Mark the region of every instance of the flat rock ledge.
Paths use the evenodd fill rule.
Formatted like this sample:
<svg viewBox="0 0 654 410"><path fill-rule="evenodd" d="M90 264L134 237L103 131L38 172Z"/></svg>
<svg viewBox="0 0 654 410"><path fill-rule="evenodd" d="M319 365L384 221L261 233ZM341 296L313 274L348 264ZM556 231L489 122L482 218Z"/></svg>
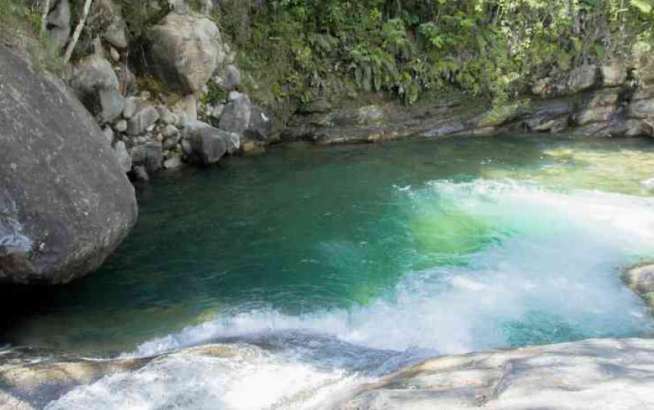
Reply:
<svg viewBox="0 0 654 410"><path fill-rule="evenodd" d="M361 386L337 398L338 402L326 403L324 408L345 410L400 409L406 410L487 408L492 409L639 409L654 408L654 339L594 339L569 343L437 358L387 376L378 383ZM218 357L222 358L243 356L251 348L245 345L210 344L148 358L103 360L76 358L27 349L13 349L0 352L0 408L29 409L40 409L78 386L90 384L105 376L121 372L133 372L145 366L192 356Z"/></svg>
<svg viewBox="0 0 654 410"><path fill-rule="evenodd" d="M351 398L342 403L338 408L363 410L382 409L422 410L431 409L468 409L481 407L491 409L639 409L654 408L654 339L596 339L578 342L494 352L444 357L432 360L389 376L380 383L364 387Z"/></svg>

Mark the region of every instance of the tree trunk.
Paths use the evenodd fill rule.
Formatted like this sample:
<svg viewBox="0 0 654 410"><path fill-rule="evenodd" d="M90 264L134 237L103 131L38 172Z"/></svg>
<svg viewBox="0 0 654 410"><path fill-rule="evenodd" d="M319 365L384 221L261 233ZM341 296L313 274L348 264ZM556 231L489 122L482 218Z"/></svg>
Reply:
<svg viewBox="0 0 654 410"><path fill-rule="evenodd" d="M66 63L69 62L75 47L78 41L83 29L89 14L91 5L94 0L85 0L83 11L83 13L80 19L72 37L70 43L69 43L64 55L64 60Z"/></svg>

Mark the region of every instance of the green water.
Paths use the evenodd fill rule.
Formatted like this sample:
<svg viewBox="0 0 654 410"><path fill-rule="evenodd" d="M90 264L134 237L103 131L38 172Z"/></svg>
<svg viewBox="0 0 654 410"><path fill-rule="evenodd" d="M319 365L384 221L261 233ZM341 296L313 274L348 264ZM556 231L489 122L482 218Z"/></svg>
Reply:
<svg viewBox="0 0 654 410"><path fill-rule="evenodd" d="M654 254L654 238L639 229L654 221L654 203L640 182L654 176L654 145L650 140L593 141L524 137L466 138L327 148L299 145L276 148L261 157L229 159L215 169L164 174L139 193L140 221L129 238L100 271L68 286L17 297L29 306L6 321L0 341L96 353L131 351L143 343L176 334L174 346L214 337L235 337L264 330L307 330L328 334L355 344L387 349L428 348L438 352L465 351L488 347L552 342L599 336L630 336L649 332L652 324L642 303L619 283L619 268Z"/></svg>

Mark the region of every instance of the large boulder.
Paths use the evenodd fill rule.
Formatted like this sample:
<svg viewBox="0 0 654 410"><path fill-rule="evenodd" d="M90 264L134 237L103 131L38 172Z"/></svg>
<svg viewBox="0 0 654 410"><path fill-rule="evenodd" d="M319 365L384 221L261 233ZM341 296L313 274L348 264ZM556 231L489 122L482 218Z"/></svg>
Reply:
<svg viewBox="0 0 654 410"><path fill-rule="evenodd" d="M188 94L199 93L218 67L223 64L225 57L219 29L212 21L207 18L190 15L184 15L172 12L160 24L153 27L148 34L150 41L149 55L152 62L151 66L155 74L173 90L184 95Z"/></svg>
<svg viewBox="0 0 654 410"><path fill-rule="evenodd" d="M191 121L186 124L184 131L184 136L187 149L186 153L190 160L205 166L217 163L235 145L237 150L241 142L237 139L235 142L233 138L235 134L218 129L199 121Z"/></svg>
<svg viewBox="0 0 654 410"><path fill-rule="evenodd" d="M113 121L118 118L123 111L125 103L125 98L119 93L119 81L110 63L105 58L98 54L93 54L83 59L76 65L71 85L82 102L102 123L108 123Z"/></svg>
<svg viewBox="0 0 654 410"><path fill-rule="evenodd" d="M137 206L134 191L111 148L94 120L63 84L33 72L27 63L5 48L0 47L0 169L0 281L28 284L57 284L69 282L98 268L125 237L137 219Z"/></svg>

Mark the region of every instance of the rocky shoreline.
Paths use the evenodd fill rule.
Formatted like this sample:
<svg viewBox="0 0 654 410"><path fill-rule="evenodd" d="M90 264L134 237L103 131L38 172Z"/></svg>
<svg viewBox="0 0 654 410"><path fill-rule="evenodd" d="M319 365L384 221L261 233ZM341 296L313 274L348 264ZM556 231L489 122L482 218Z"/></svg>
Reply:
<svg viewBox="0 0 654 410"><path fill-rule="evenodd" d="M131 41L121 9L110 0L96 2L92 11L109 21L97 34L93 44L93 53L77 61L68 76L70 85L96 119L124 169L135 180L144 180L161 169L175 169L187 163L206 166L217 162L225 155L263 151L270 144L300 140L323 144L372 142L416 136L432 138L455 135L492 135L502 133L568 133L576 136L593 137L654 136L654 59L645 52L636 52L630 58L611 59L600 65L586 64L556 77L544 77L534 83L530 95L493 107L465 96L455 96L408 106L374 95L336 101L321 98L302 104L285 122L256 105L242 89L243 74L236 64L236 51L229 45L214 22L208 17L213 7L210 2L195 12L185 1L171 1L169 13L145 33L144 61L135 64L130 47ZM62 16L67 16L68 0L54 1L50 17L52 35L65 44L60 28L71 25Z"/></svg>

